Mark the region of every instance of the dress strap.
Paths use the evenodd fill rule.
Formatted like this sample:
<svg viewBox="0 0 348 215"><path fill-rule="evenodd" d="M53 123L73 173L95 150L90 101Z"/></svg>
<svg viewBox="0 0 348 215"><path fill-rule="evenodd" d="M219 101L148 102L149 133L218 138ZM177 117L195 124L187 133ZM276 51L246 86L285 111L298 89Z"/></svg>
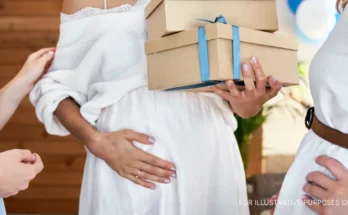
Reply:
<svg viewBox="0 0 348 215"><path fill-rule="evenodd" d="M106 11L107 7L107 0L104 0L104 8Z"/></svg>

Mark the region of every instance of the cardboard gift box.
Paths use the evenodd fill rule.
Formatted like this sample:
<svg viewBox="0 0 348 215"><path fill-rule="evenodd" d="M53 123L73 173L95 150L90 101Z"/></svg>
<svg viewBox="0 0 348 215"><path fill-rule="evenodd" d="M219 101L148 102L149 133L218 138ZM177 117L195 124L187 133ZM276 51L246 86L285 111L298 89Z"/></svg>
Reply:
<svg viewBox="0 0 348 215"><path fill-rule="evenodd" d="M267 76L271 75L284 84L283 86L295 85L299 84L297 53L297 40L293 37L282 35L278 35L220 23L214 23L195 29L168 36L158 39L146 42L145 47L145 51L147 56L148 78L148 86L150 90L187 90L210 91L209 85L213 85L225 80L233 80L243 87L243 79L240 66L243 62L250 63L250 58L254 56L258 57L264 72Z"/></svg>
<svg viewBox="0 0 348 215"><path fill-rule="evenodd" d="M274 32L278 30L278 24L276 4L276 0L222 0L218 1L212 0L152 0L146 8L145 15L147 20L148 38L150 40L155 39L170 34L199 27L205 24L196 19L204 19L211 20L215 18L217 14L223 14L229 24L263 31Z"/></svg>

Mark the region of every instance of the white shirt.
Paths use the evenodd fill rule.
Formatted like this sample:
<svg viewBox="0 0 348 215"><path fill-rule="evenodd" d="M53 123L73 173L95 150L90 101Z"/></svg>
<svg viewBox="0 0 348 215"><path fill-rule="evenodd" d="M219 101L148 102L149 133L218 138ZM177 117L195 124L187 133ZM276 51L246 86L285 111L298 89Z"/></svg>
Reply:
<svg viewBox="0 0 348 215"><path fill-rule="evenodd" d="M309 77L310 81L311 91L313 97L315 108L315 113L319 120L328 126L348 134L348 12L347 10L343 12L337 25L327 40L318 52L311 63Z"/></svg>
<svg viewBox="0 0 348 215"><path fill-rule="evenodd" d="M126 5L113 9L107 10L95 9L93 10L85 9L73 16L79 16L83 13L101 13L92 16L72 17L73 19L61 24L60 29L60 37L58 42L54 60L48 74L36 84L30 95L30 99L36 108L36 114L40 121L43 122L48 133L58 135L68 135L69 133L55 117L54 112L60 102L66 98L70 97L74 99L81 107L80 111L83 117L94 126L103 109L108 107L116 103L129 92L135 89L147 86L146 58L144 50L144 44L147 36L144 8L148 0L137 1L139 2L134 6ZM69 18L62 15L63 21ZM112 49L108 47L118 47Z"/></svg>

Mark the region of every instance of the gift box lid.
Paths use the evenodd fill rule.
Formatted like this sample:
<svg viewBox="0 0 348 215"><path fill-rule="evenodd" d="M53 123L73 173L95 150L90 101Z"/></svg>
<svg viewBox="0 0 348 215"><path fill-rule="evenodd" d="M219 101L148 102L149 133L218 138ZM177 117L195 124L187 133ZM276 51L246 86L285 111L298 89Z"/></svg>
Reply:
<svg viewBox="0 0 348 215"><path fill-rule="evenodd" d="M298 47L297 39L291 36L275 34L259 31L251 29L239 27L240 43L249 43L290 50L297 51ZM186 46L198 43L198 28L186 31L175 34L161 38L145 42L145 49L146 55ZM233 40L232 26L227 24L217 23L212 24L205 25L206 40L221 39Z"/></svg>
<svg viewBox="0 0 348 215"><path fill-rule="evenodd" d="M188 1L186 0L151 0L150 2L145 9L145 17L148 18L155 9L164 1ZM222 1L277 1L275 0L219 0ZM215 1L213 0L188 0L191 1Z"/></svg>

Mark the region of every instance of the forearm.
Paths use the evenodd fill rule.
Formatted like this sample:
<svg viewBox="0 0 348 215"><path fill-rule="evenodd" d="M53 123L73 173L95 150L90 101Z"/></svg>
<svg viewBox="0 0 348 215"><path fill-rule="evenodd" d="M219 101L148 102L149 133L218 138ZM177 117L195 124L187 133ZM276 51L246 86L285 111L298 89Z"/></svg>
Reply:
<svg viewBox="0 0 348 215"><path fill-rule="evenodd" d="M61 101L55 112L55 115L61 123L70 133L81 141L90 149L94 149L95 145L98 141L97 140L99 132L87 121L83 118L80 112L80 107L72 98L68 98Z"/></svg>
<svg viewBox="0 0 348 215"><path fill-rule="evenodd" d="M26 96L27 92L26 87L19 79L15 78L4 87L0 90L0 130L4 127L14 113L18 107L22 99Z"/></svg>

